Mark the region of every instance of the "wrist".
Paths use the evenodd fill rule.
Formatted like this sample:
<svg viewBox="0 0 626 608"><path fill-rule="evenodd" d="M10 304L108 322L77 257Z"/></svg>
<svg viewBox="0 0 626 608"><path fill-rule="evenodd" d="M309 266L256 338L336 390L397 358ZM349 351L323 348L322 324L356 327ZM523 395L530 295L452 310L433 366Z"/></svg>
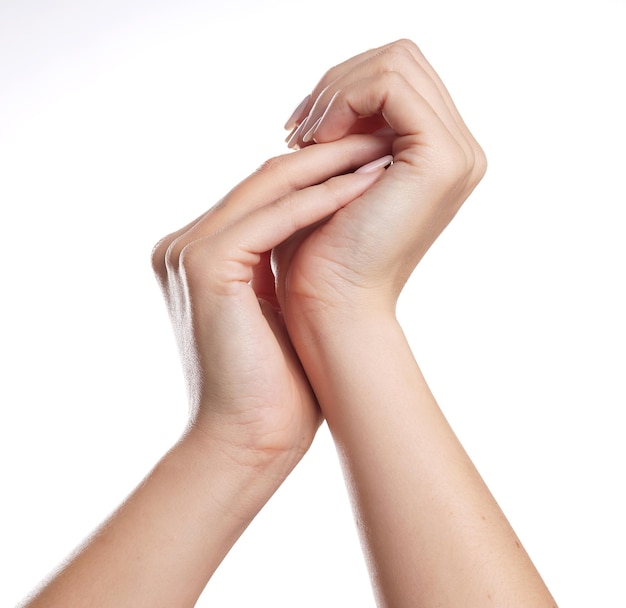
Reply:
<svg viewBox="0 0 626 608"><path fill-rule="evenodd" d="M389 334L401 331L395 312L395 302L386 302L382 299L371 298L366 301L334 304L317 302L313 304L295 306L285 314L286 321L290 336L301 360L310 358L307 353L315 353L316 358L333 352L342 357L348 356L355 346L369 340L385 339Z"/></svg>
<svg viewBox="0 0 626 608"><path fill-rule="evenodd" d="M368 401L382 403L391 400L405 400L405 392L413 389L420 376L418 368L405 335L395 315L388 311L369 311L369 314L355 315L351 317L334 315L317 324L312 319L300 329L294 344L309 379L318 397L320 406L333 434L338 424L346 430L358 432L361 419L367 423L379 418L361 406Z"/></svg>
<svg viewBox="0 0 626 608"><path fill-rule="evenodd" d="M179 442L186 457L214 471L216 464L234 484L268 498L281 484L302 457L303 453L296 450L270 448L258 442L252 442L231 430L223 430L218 424L209 425L197 422L189 424Z"/></svg>

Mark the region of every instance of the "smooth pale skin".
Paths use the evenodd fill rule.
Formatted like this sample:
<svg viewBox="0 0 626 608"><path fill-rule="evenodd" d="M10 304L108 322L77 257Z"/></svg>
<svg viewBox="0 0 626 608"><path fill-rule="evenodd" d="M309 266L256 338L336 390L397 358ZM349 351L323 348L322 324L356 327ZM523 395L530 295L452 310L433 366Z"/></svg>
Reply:
<svg viewBox="0 0 626 608"><path fill-rule="evenodd" d="M393 607L455 607L512 606L552 607L556 604L507 521L442 414L421 373L394 314L397 298L411 271L481 179L487 167L484 154L465 125L442 83L414 43L402 41L367 52L329 71L314 90L288 143L293 147L338 140L350 132L366 132L387 125L396 133L392 143L394 163L375 185L295 247L291 243L285 255L280 297L287 328L336 442L347 479L378 605Z"/></svg>
<svg viewBox="0 0 626 608"><path fill-rule="evenodd" d="M23 606L192 607L223 557L309 447L324 415L337 443L354 505L379 606L555 606L552 598L506 520L446 422L423 379L395 317L395 301L410 272L482 177L485 167L484 156L457 113L445 89L413 43L400 41L356 57L330 70L290 122L295 127L288 144L300 150L269 161L200 218L162 240L153 251L153 265L164 294L178 342L190 400L189 424L179 442L166 454L134 492L52 579ZM384 171L388 153L393 153L394 165Z"/></svg>
<svg viewBox="0 0 626 608"><path fill-rule="evenodd" d="M43 589L26 606L169 607L193 606L214 571L242 532L308 449L322 419L315 397L287 336L276 302L268 252L299 229L319 221L360 195L379 178L383 170L339 176L381 156L389 146L384 139L362 135L270 160L198 220L163 239L153 250L153 265L165 297L180 349L190 400L190 420L182 437L118 510Z"/></svg>

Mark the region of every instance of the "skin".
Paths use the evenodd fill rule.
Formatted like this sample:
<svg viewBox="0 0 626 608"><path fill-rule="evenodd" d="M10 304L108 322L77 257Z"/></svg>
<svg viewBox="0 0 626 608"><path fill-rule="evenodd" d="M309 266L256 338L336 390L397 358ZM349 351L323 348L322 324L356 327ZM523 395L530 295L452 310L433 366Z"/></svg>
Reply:
<svg viewBox="0 0 626 608"><path fill-rule="evenodd" d="M288 337L277 303L267 252L299 230L326 217L361 194L379 178L382 171L334 176L338 172L349 172L379 156L389 145L385 139L362 135L273 159L224 197L222 201L197 220L160 241L153 250L153 266L171 316L180 351L189 394L190 408L189 425L180 439L121 506L50 581L24 605L31 608L75 605L152 607L193 606L211 576L230 548L307 450L322 419L316 399Z"/></svg>
<svg viewBox="0 0 626 608"><path fill-rule="evenodd" d="M369 190L284 254L280 300L289 332L338 447L379 606L539 606L554 607L555 603L514 532L445 419L425 381L394 314L397 298L411 271L485 174L485 156L462 120L446 90L417 47L409 41L400 41L368 52L330 70L314 90L289 143L294 147L338 140L351 132L379 129L381 116L395 133L391 146L395 162Z"/></svg>
<svg viewBox="0 0 626 608"><path fill-rule="evenodd" d="M554 602L524 550L441 413L422 376L395 317L395 303L406 278L485 173L485 157L458 114L441 82L413 42L399 41L353 58L328 71L290 121L289 146L298 150L267 162L202 216L156 244L152 262L176 333L189 394L189 424L182 436L118 510L24 606L193 606L221 560L310 446L323 415L327 420L342 460L379 606L554 606Z"/></svg>

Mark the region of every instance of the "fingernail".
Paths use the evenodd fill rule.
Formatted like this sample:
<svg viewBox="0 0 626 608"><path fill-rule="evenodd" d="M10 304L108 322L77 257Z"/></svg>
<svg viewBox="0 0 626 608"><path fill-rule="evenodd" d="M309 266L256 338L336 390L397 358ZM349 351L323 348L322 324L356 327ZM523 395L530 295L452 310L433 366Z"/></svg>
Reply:
<svg viewBox="0 0 626 608"><path fill-rule="evenodd" d="M311 97L310 94L303 99L293 112L285 124L284 127L285 130L292 130L296 125L302 117L302 115Z"/></svg>
<svg viewBox="0 0 626 608"><path fill-rule="evenodd" d="M377 171L390 165L393 161L393 155L387 155L364 165L355 171L355 173L373 173Z"/></svg>
<svg viewBox="0 0 626 608"><path fill-rule="evenodd" d="M321 123L323 116L321 116L316 120L311 128L306 131L302 138L303 143L307 143L313 139L316 130L320 123Z"/></svg>
<svg viewBox="0 0 626 608"><path fill-rule="evenodd" d="M306 119L305 121L300 124L287 139L287 146L290 148L294 148L297 144L300 136L307 123Z"/></svg>
<svg viewBox="0 0 626 608"><path fill-rule="evenodd" d="M284 140L287 144L289 142L294 133L296 129L296 127L294 127L289 133Z"/></svg>

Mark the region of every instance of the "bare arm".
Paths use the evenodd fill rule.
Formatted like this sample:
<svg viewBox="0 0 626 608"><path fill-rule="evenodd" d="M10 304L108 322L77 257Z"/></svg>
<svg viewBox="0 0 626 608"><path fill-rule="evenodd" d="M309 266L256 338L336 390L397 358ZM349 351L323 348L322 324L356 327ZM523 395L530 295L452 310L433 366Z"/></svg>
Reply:
<svg viewBox="0 0 626 608"><path fill-rule="evenodd" d="M250 466L234 459L241 456L234 452L230 454L219 441L214 441L192 430L167 453L126 501L96 532L76 555L26 606L30 608L65 606L193 606L216 568L231 547L276 488L284 472L279 464L266 463Z"/></svg>
<svg viewBox="0 0 626 608"><path fill-rule="evenodd" d="M438 407L412 355L402 331L393 317L380 316L328 320L327 331L320 335L314 329L308 344L305 364L335 440L347 480L375 592L380 606L551 606L555 605L524 549Z"/></svg>
<svg viewBox="0 0 626 608"><path fill-rule="evenodd" d="M503 514L446 421L421 374L395 316L396 298L414 267L473 190L485 171L484 155L457 112L444 86L414 43L402 41L357 56L327 72L298 118L299 124L289 142L294 147L335 140L350 132L387 129L394 163L367 192L294 247L278 256L285 267L282 301L290 334L336 441L344 469L379 606L412 607L554 606L554 601Z"/></svg>
<svg viewBox="0 0 626 608"><path fill-rule="evenodd" d="M307 450L322 419L318 405L286 332L277 305L268 251L299 230L320 220L354 199L380 176L380 172L353 175L348 172L378 156L385 150L379 139L369 136L356 136L350 141L339 142L274 159L229 193L217 206L159 243L153 253L154 268L163 290L180 348L190 399L190 423L181 440L168 452L121 507L97 531L56 576L25 604L28 608L80 606L100 607L191 607L234 542Z"/></svg>

